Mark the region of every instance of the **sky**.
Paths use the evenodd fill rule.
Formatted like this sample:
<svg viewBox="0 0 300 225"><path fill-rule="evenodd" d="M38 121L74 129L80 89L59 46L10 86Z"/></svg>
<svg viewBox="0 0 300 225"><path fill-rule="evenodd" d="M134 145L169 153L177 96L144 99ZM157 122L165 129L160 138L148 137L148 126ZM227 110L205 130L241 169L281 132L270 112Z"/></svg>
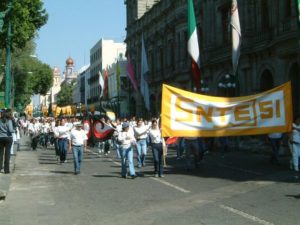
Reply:
<svg viewBox="0 0 300 225"><path fill-rule="evenodd" d="M90 50L101 38L106 39L111 39L117 42L124 42L126 35L126 8L124 4L124 0L44 0L44 7L49 15L48 21L38 32L38 36L36 39L36 54L39 59L53 68L55 66L59 67L61 73L64 71L66 59L70 56L74 61L74 66L77 71L83 66L89 63L89 54Z"/></svg>

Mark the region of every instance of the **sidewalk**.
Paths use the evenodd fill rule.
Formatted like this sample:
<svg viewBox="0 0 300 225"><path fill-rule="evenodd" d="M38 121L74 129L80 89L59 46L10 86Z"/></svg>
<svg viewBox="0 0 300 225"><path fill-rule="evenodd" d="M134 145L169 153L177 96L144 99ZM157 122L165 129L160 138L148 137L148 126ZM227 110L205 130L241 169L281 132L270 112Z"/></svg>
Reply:
<svg viewBox="0 0 300 225"><path fill-rule="evenodd" d="M10 174L6 174L2 173L0 175L0 201L5 199L9 190L10 185L11 181L12 173L14 172L15 166L15 161L18 153L15 149L15 151L16 155L12 155L10 159ZM22 136L22 137L20 140L20 151L28 150L29 146L28 147L28 142L30 141L28 136ZM16 150L17 146L15 144L14 147Z"/></svg>

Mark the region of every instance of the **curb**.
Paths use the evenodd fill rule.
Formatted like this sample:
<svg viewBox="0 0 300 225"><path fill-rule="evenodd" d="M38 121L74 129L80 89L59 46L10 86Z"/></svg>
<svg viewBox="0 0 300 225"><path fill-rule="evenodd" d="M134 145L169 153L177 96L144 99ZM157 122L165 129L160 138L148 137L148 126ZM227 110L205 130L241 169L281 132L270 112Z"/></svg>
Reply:
<svg viewBox="0 0 300 225"><path fill-rule="evenodd" d="M14 172L15 168L15 163L16 155L11 155L10 162L10 174L0 174L0 201L1 201L5 200L7 195L9 191L11 180L12 173Z"/></svg>

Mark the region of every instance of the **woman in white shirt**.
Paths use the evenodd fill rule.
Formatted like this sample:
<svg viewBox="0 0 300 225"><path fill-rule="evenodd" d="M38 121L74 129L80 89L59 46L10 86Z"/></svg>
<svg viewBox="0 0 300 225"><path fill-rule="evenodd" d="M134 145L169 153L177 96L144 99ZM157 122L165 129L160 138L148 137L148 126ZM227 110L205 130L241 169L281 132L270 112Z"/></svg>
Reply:
<svg viewBox="0 0 300 225"><path fill-rule="evenodd" d="M300 118L297 118L294 124L293 123L292 138L293 152L292 156L293 158L293 163L294 169L297 173L299 170L299 166L300 148Z"/></svg>
<svg viewBox="0 0 300 225"><path fill-rule="evenodd" d="M133 150L132 145L135 144L135 139L133 134L129 129L129 123L127 122L123 122L122 126L122 130L118 135L118 140L120 144L120 151L122 167L121 168L121 174L123 178L126 178L127 172L127 166L126 162L128 161L128 164L130 175L132 179L136 178L136 177L133 160Z"/></svg>
<svg viewBox="0 0 300 225"><path fill-rule="evenodd" d="M151 141L152 150L153 154L154 167L154 171L155 177L164 177L163 172L163 154L162 141L161 132L159 128L156 120L152 120L152 124L150 130L149 129L149 134Z"/></svg>

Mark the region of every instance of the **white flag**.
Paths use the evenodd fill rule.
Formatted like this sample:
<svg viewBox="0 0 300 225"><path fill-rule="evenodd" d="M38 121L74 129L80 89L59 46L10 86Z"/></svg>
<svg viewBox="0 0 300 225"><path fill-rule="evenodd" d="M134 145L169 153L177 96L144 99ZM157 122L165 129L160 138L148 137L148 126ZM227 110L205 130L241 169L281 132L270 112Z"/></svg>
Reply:
<svg viewBox="0 0 300 225"><path fill-rule="evenodd" d="M230 24L232 28L232 57L233 73L235 76L237 69L240 55L241 37L241 31L239 18L238 9L237 0L232 0L231 17L231 22Z"/></svg>
<svg viewBox="0 0 300 225"><path fill-rule="evenodd" d="M103 77L101 73L101 71L99 71L99 78L100 92L100 99L103 95L104 87L104 81Z"/></svg>
<svg viewBox="0 0 300 225"><path fill-rule="evenodd" d="M150 110L149 90L149 85L147 79L148 81L149 72L147 58L145 48L143 34L142 36L142 41L141 39L142 44L141 55L141 77L140 86L141 94L143 95L146 109L149 110Z"/></svg>

